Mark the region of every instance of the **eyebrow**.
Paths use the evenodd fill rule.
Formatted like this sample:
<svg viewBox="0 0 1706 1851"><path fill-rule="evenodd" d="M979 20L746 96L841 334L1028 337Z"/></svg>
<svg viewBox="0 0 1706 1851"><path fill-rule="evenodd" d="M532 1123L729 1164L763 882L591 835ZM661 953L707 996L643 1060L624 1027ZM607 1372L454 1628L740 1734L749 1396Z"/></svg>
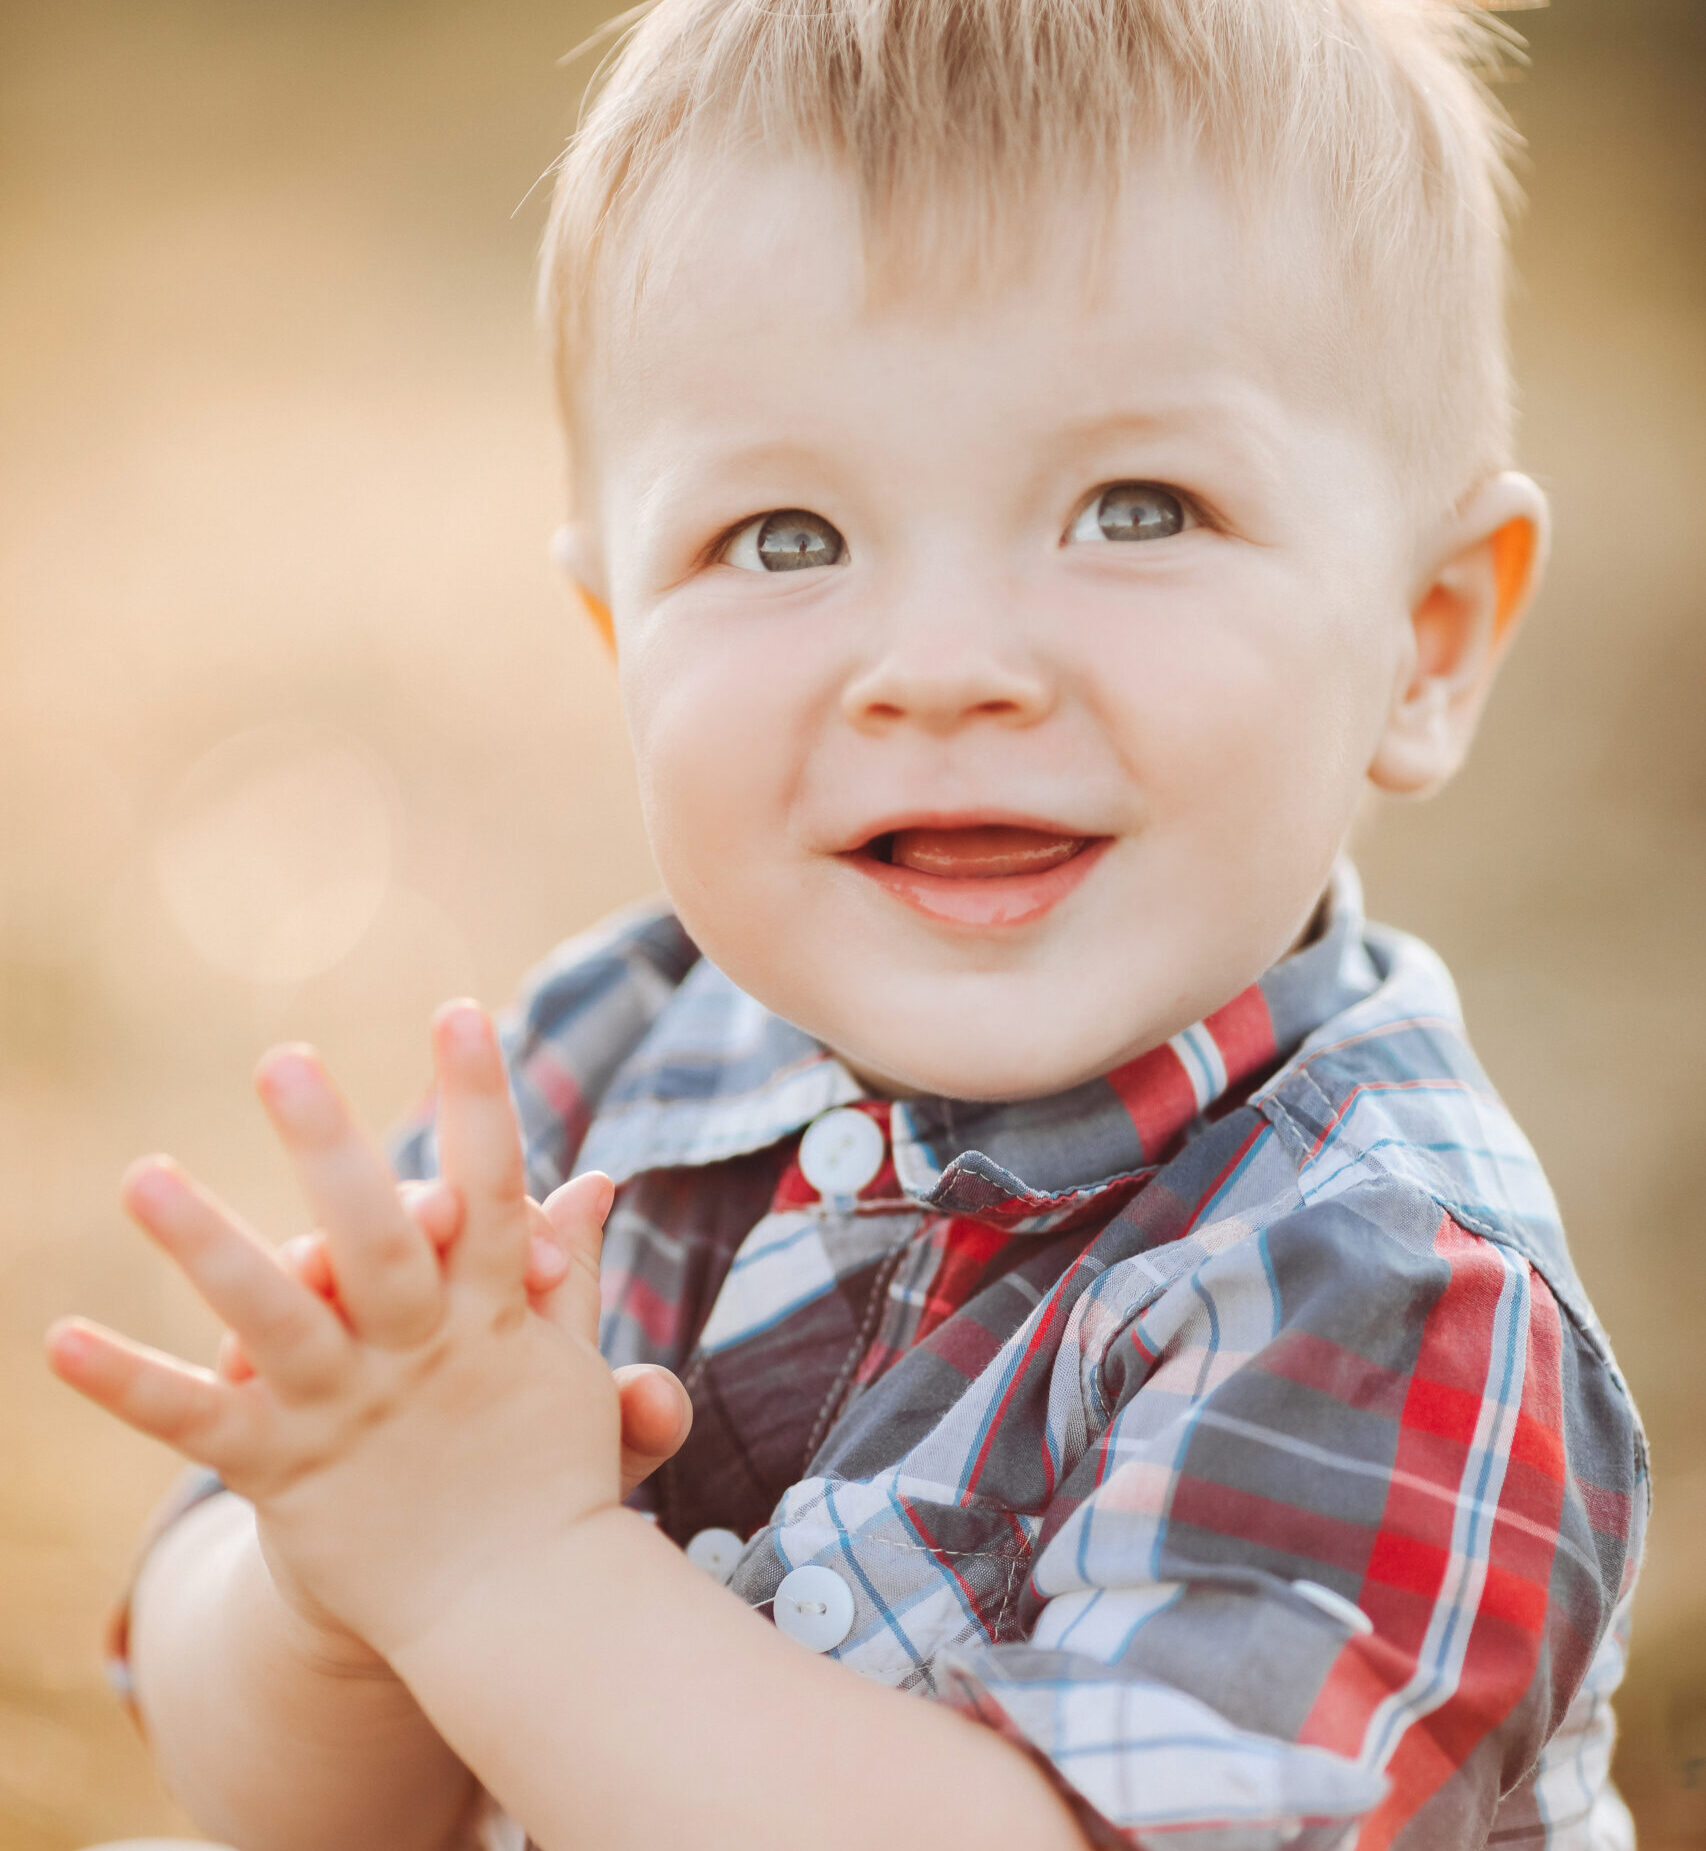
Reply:
<svg viewBox="0 0 1706 1851"><path fill-rule="evenodd" d="M1124 408L1064 424L1056 434L1060 449L1071 451L1128 437L1147 438L1197 432L1207 426L1214 435L1235 437L1241 450L1248 451L1254 438L1259 460L1265 460L1271 452L1274 429L1272 395L1258 390L1245 390L1234 394L1185 397L1156 406Z"/></svg>
<svg viewBox="0 0 1706 1851"><path fill-rule="evenodd" d="M821 452L818 446L789 438L767 438L737 443L728 449L718 440L687 448L677 448L675 452L685 467L700 467L708 460L720 469L758 469L772 467L797 467L803 464L815 464L821 460Z"/></svg>
<svg viewBox="0 0 1706 1851"><path fill-rule="evenodd" d="M1266 394L1250 393L1242 406L1214 397L1182 399L1153 408L1126 408L1068 422L1040 438L1066 452L1128 437L1151 438L1198 430L1206 423L1240 439L1257 433L1265 440L1271 433ZM728 472L774 468L822 468L827 454L821 446L788 438L759 438L726 448L718 441L672 450L672 461L652 480L661 482L700 472L709 467Z"/></svg>
<svg viewBox="0 0 1706 1851"><path fill-rule="evenodd" d="M766 470L825 473L828 453L819 447L789 439L759 439L725 448L717 441L672 448L669 460L649 478L639 500L643 511L688 489L727 485L732 499L741 499L737 479L745 474L757 475Z"/></svg>
<svg viewBox="0 0 1706 1851"><path fill-rule="evenodd" d="M1276 436L1273 393L1240 381L1230 389L1189 391L1170 396L1163 392L1153 404L1134 403L1041 428L1027 441L1039 477L1064 470L1080 452L1125 441L1147 442L1201 436L1203 460L1257 478L1272 474ZM684 493L726 492L732 503L745 499L740 479L770 471L832 479L837 472L836 449L788 437L755 435L726 447L719 438L671 444L666 462L649 478L641 495L641 510L664 506Z"/></svg>

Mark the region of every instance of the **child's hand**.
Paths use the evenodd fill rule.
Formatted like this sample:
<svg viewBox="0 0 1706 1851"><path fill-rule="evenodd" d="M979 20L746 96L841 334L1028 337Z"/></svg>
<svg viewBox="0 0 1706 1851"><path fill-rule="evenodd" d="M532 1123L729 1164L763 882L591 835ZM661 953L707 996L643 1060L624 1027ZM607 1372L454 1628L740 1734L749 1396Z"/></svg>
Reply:
<svg viewBox="0 0 1706 1851"><path fill-rule="evenodd" d="M622 1429L621 1484L624 1498L679 1450L691 1428L692 1402L678 1378L662 1365L628 1364L612 1371L620 1393ZM543 1205L528 1199L530 1234L525 1284L531 1308L554 1322L568 1315L574 1296L562 1288L572 1268L589 1263L573 1246L574 1223L571 1191L564 1185ZM444 1261L463 1226L462 1204L456 1190L440 1180L404 1182L398 1186L398 1199ZM275 1251L279 1263L330 1304L338 1306L338 1292L324 1233L317 1230L286 1241ZM235 1332L228 1330L221 1337L216 1370L222 1380L244 1382L255 1373ZM564 1223L560 1230L552 1218L554 1211Z"/></svg>
<svg viewBox="0 0 1706 1851"><path fill-rule="evenodd" d="M434 1027L444 1178L462 1200L464 1226L443 1260L402 1205L389 1171L311 1053L286 1049L263 1062L259 1089L324 1233L342 1317L217 1203L167 1163L140 1165L127 1182L127 1206L236 1334L257 1374L229 1382L75 1320L54 1328L50 1354L61 1377L116 1415L211 1468L255 1506L261 1543L281 1583L389 1655L518 1559L621 1496L618 1387L596 1350L596 1261L611 1185L601 1176L584 1176L554 1197L550 1222L576 1258L559 1286L563 1315L548 1320L530 1307L524 1283L533 1224L523 1189L519 1140L495 1036L483 1012L463 1004L443 1011Z"/></svg>

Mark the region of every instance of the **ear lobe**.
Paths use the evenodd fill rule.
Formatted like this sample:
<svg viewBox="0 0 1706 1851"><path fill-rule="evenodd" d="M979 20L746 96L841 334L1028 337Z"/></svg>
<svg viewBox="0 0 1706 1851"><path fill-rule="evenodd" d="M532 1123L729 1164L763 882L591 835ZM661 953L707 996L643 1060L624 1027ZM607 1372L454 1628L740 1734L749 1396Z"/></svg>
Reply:
<svg viewBox="0 0 1706 1851"><path fill-rule="evenodd" d="M554 529L550 544L552 560L569 580L571 588L608 651L614 656L615 644L613 621L608 605L593 586L597 583L599 570L593 536L586 524L570 522Z"/></svg>
<svg viewBox="0 0 1706 1851"><path fill-rule="evenodd" d="M1441 535L1412 605L1402 679L1368 773L1373 785L1393 795L1429 795L1449 780L1463 762L1500 664L1538 586L1549 542L1549 513L1543 492L1528 477L1506 472L1484 483L1458 507Z"/></svg>

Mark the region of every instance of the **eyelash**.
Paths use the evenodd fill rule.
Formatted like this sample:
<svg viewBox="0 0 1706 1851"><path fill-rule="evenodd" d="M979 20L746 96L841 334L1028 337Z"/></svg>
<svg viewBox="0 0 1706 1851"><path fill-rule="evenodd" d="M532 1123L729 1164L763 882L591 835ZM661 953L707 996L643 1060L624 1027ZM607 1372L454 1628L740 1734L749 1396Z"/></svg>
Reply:
<svg viewBox="0 0 1706 1851"><path fill-rule="evenodd" d="M1123 480L1100 485L1085 498L1069 521L1059 543L1063 546L1073 543L1144 544L1182 534L1205 524L1203 513L1192 497L1161 482ZM736 564L731 555L746 535L752 535L753 564L740 563L739 569L773 572L795 569L827 569L847 562L847 542L833 523L807 509L785 507L750 516L722 535L706 553L707 563ZM1146 499L1172 504L1172 515L1162 508L1159 524L1164 531L1142 533L1143 519L1126 523L1128 531L1115 531L1120 524L1105 505L1124 490L1130 502ZM797 548L800 566L765 566L762 549L769 526L791 519L802 539ZM817 529L821 548L829 557L808 559L811 529Z"/></svg>

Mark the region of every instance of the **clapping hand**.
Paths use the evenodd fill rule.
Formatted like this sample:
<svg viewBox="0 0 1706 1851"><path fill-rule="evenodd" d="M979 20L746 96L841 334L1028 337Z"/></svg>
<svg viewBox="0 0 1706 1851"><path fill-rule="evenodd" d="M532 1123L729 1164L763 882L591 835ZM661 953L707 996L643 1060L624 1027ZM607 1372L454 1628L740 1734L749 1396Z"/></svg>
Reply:
<svg viewBox="0 0 1706 1851"><path fill-rule="evenodd" d="M209 1194L167 1162L142 1163L126 1179L125 1204L232 1332L218 1371L201 1370L76 1319L50 1332L50 1358L62 1378L118 1417L212 1469L255 1506L260 1542L283 1594L322 1622L328 1617L390 1656L510 1558L611 1503L684 1437L684 1398L667 1371L630 1372L620 1384L597 1354L597 1260L611 1188L601 1175L578 1177L541 1208L525 1196L519 1138L495 1035L483 1011L463 1003L443 1010L434 1026L443 1186L407 1198L310 1051L283 1049L263 1062L257 1085L320 1230L285 1263Z"/></svg>

